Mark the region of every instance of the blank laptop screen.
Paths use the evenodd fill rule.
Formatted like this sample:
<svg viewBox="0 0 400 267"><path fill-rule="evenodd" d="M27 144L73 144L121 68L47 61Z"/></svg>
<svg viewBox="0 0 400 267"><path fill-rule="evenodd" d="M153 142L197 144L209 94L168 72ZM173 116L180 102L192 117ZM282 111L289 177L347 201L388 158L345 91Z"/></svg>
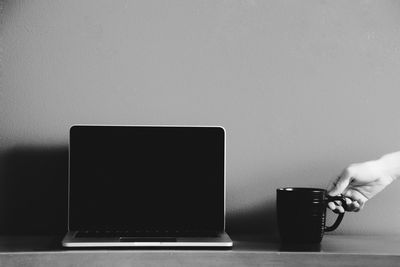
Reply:
<svg viewBox="0 0 400 267"><path fill-rule="evenodd" d="M225 173L225 134L223 129L218 127L182 127L138 126L73 126L70 131L69 216L69 230L144 230L148 229L165 230L210 230L222 231L224 227Z"/></svg>

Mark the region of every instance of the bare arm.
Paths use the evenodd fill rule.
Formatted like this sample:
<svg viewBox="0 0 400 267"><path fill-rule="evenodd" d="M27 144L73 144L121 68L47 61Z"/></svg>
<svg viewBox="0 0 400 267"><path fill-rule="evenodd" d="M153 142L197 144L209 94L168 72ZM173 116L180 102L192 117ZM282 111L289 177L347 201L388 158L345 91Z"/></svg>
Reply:
<svg viewBox="0 0 400 267"><path fill-rule="evenodd" d="M328 187L328 193L333 196L341 194L347 197L347 211L358 211L362 209L367 201L373 197L396 179L400 177L400 151L385 155L378 159L365 162L352 164L342 171L341 175ZM334 211L339 212L344 212L344 208L332 202L327 205Z"/></svg>

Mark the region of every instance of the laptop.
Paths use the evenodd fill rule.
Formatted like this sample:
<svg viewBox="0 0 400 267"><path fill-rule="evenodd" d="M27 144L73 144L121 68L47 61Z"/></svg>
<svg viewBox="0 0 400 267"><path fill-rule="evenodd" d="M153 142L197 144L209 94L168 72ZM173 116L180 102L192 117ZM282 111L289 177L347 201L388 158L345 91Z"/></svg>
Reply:
<svg viewBox="0 0 400 267"><path fill-rule="evenodd" d="M210 126L111 126L75 125L70 128L69 151L69 181L68 232L61 243L65 247L212 247L229 248L233 246L233 242L225 231L225 165L225 131L222 127Z"/></svg>

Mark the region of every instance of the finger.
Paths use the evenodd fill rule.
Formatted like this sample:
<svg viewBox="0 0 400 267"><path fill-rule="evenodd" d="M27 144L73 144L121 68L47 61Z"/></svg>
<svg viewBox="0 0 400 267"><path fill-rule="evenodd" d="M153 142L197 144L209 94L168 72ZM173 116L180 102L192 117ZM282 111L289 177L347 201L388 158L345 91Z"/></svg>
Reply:
<svg viewBox="0 0 400 267"><path fill-rule="evenodd" d="M328 206L332 211L336 209L336 205L332 202L330 202L329 201Z"/></svg>
<svg viewBox="0 0 400 267"><path fill-rule="evenodd" d="M349 210L346 211L358 212L362 209L361 208L360 204L356 201L355 201L350 205L349 206Z"/></svg>
<svg viewBox="0 0 400 267"><path fill-rule="evenodd" d="M359 192L355 190L349 190L344 193L344 196L351 198L352 200L358 203L358 206L354 209L358 209L358 210L362 209L368 199L364 195Z"/></svg>
<svg viewBox="0 0 400 267"><path fill-rule="evenodd" d="M328 191L326 192L329 192L333 190L334 190L334 187L335 189L337 183L340 178L340 176L335 176L337 177L332 178L326 190Z"/></svg>
<svg viewBox="0 0 400 267"><path fill-rule="evenodd" d="M343 213L345 212L344 207L340 206L341 205L336 205L336 203L334 202L330 202L329 201L328 206L334 213ZM339 203L341 204L340 200Z"/></svg>
<svg viewBox="0 0 400 267"><path fill-rule="evenodd" d="M354 205L353 203L354 211L355 212L359 212L361 209L361 207L359 203L355 201L354 203L353 201Z"/></svg>
<svg viewBox="0 0 400 267"><path fill-rule="evenodd" d="M345 170L338 179L333 189L329 191L328 192L329 195L334 196L342 194L345 190L349 184L350 182L351 177L348 171Z"/></svg>
<svg viewBox="0 0 400 267"><path fill-rule="evenodd" d="M345 201L347 206L351 205L353 201L351 201L353 200L347 197L345 197Z"/></svg>
<svg viewBox="0 0 400 267"><path fill-rule="evenodd" d="M351 211L352 207L351 208L352 201L353 203L352 199L345 197L344 196L344 200L345 200L343 204L342 202L342 206L343 206L345 211Z"/></svg>
<svg viewBox="0 0 400 267"><path fill-rule="evenodd" d="M360 206L357 201L352 201L347 205L346 210L347 211L353 211L353 212L359 209Z"/></svg>
<svg viewBox="0 0 400 267"><path fill-rule="evenodd" d="M337 206L337 209L338 213L344 213L345 211L343 206Z"/></svg>
<svg viewBox="0 0 400 267"><path fill-rule="evenodd" d="M334 202L330 202L329 201L328 206L334 213L340 213L340 212L337 205L336 206Z"/></svg>
<svg viewBox="0 0 400 267"><path fill-rule="evenodd" d="M326 190L328 191L326 192L328 192L334 189L334 186L335 188L337 182L340 177L341 176L336 176L332 178L331 178L328 186Z"/></svg>
<svg viewBox="0 0 400 267"><path fill-rule="evenodd" d="M340 212L338 208L335 209L331 211L335 213L337 214L340 214Z"/></svg>

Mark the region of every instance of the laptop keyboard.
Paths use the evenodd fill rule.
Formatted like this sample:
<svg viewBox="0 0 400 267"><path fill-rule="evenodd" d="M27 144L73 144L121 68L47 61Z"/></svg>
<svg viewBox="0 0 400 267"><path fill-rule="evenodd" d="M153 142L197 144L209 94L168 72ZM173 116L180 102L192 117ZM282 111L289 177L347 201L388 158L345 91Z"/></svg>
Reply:
<svg viewBox="0 0 400 267"><path fill-rule="evenodd" d="M74 237L81 238L116 238L120 237L125 238L134 237L138 238L157 237L217 237L218 233L214 231L168 231L149 230L145 231L79 231Z"/></svg>

